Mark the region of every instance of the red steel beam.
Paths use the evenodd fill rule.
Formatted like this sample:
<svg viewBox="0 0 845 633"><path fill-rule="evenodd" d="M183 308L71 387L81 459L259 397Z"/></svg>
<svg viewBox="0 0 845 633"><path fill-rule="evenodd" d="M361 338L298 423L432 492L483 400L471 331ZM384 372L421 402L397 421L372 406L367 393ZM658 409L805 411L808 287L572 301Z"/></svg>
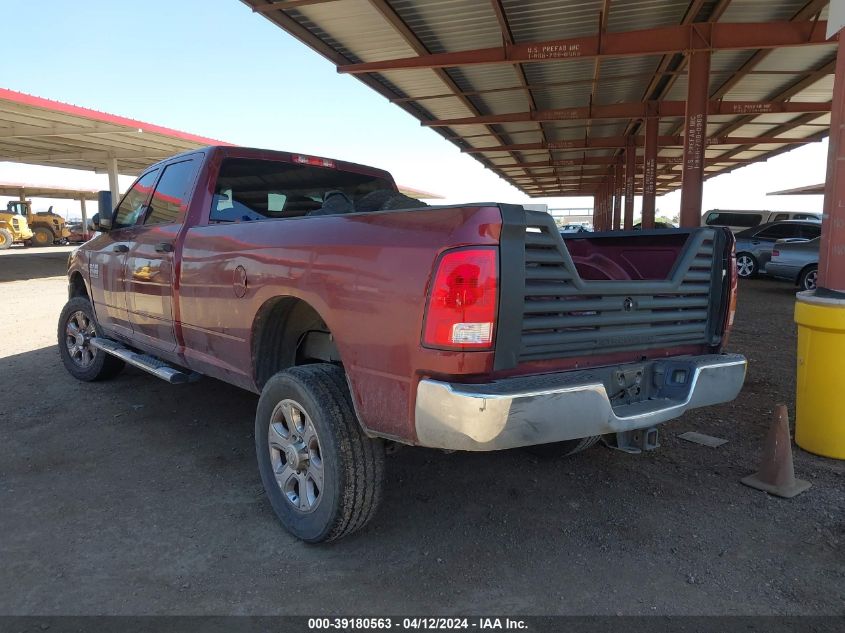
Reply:
<svg viewBox="0 0 845 633"><path fill-rule="evenodd" d="M624 221L624 230L633 230L634 199L636 170L636 145L633 143L629 143L625 150L625 198Z"/></svg>
<svg viewBox="0 0 845 633"><path fill-rule="evenodd" d="M493 125L502 123L604 119L619 119L657 117L684 117L686 101L661 101L659 102L635 102L604 105L593 105L573 108L553 109L448 119L439 119L421 122L424 127L437 127L463 125ZM791 102L719 101L705 101L705 113L712 115L755 115L787 113L825 113L830 111L831 106L830 102Z"/></svg>
<svg viewBox="0 0 845 633"><path fill-rule="evenodd" d="M514 144L497 146L461 148L462 153L483 153L497 151L508 151L546 150L559 151L592 150L602 150L610 148L624 148L626 144L626 136L610 136L608 137L594 137L585 139ZM773 136L745 137L733 136L714 136L707 139L707 146L734 145L784 144L793 145L819 142L817 138L796 138ZM657 142L660 147L683 147L683 135L662 135L657 137ZM645 146L645 136L635 136L634 140L638 146Z"/></svg>
<svg viewBox="0 0 845 633"><path fill-rule="evenodd" d="M621 225L622 211L622 199L624 187L623 168L623 164L621 160L617 158L614 174L615 191L614 192L614 206L611 230L619 230Z"/></svg>
<svg viewBox="0 0 845 633"><path fill-rule="evenodd" d="M593 197L593 207L592 222L594 229L598 224L598 206L600 197L600 193L596 193Z"/></svg>
<svg viewBox="0 0 845 633"><path fill-rule="evenodd" d="M655 118L647 118L646 123L646 136L644 159L642 218L642 229L648 229L654 228L657 182L656 176L658 156L659 120Z"/></svg>
<svg viewBox="0 0 845 633"><path fill-rule="evenodd" d="M488 64L508 64L567 60L600 57L617 57L717 50L765 49L820 44L826 41L826 21L792 21L749 23L699 23L530 43L518 43L483 49L422 55L414 57L343 65L338 67L338 72L355 74L406 69L425 69Z"/></svg>
<svg viewBox="0 0 845 633"><path fill-rule="evenodd" d="M615 157L609 156L602 157L587 157L568 159L558 159L546 161L524 161L513 163L494 164L494 168L507 169L528 169L550 167L568 167L586 165L596 166L607 165L612 165L617 162ZM736 163L741 164L752 163L754 159L710 157L705 159L705 165L726 164ZM684 161L682 156L655 156L654 165L681 165ZM645 164L645 157L637 157L636 161L637 165Z"/></svg>
<svg viewBox="0 0 845 633"><path fill-rule="evenodd" d="M840 32L833 93L833 103L837 104L832 113L830 132L821 239L820 250L818 287L840 293L845 293L845 32Z"/></svg>
<svg viewBox="0 0 845 633"><path fill-rule="evenodd" d="M710 51L690 53L688 64L689 71L685 123L685 139L683 159L683 176L680 210L680 227L696 227L700 225L705 159L705 142L707 125L709 80L710 72Z"/></svg>

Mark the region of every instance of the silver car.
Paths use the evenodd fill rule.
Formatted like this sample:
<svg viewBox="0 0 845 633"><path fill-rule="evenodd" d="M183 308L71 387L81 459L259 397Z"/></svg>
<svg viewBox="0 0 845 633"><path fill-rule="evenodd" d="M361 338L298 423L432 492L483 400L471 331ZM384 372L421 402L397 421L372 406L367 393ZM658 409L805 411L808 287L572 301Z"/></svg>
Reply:
<svg viewBox="0 0 845 633"><path fill-rule="evenodd" d="M812 290L816 288L818 271L820 237L809 241L801 242L776 243L773 249L771 259L766 268L767 275L775 278L788 280L796 284L803 290Z"/></svg>
<svg viewBox="0 0 845 633"><path fill-rule="evenodd" d="M806 241L819 237L821 230L821 224L817 222L797 221L782 221L766 223L740 232L735 235L736 241L736 257L738 274L742 278L748 278L761 274L768 274L768 265L774 245L780 240Z"/></svg>

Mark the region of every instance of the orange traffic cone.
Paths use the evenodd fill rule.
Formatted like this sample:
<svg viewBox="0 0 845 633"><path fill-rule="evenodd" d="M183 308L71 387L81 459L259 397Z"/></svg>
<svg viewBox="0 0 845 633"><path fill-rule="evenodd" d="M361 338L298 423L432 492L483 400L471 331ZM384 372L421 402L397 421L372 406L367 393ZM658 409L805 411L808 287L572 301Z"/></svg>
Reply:
<svg viewBox="0 0 845 633"><path fill-rule="evenodd" d="M744 477L740 482L746 485L785 498L791 498L810 488L812 484L806 481L795 478L794 471L787 409L786 405L777 405L774 412L772 424L766 437L760 469L757 473Z"/></svg>

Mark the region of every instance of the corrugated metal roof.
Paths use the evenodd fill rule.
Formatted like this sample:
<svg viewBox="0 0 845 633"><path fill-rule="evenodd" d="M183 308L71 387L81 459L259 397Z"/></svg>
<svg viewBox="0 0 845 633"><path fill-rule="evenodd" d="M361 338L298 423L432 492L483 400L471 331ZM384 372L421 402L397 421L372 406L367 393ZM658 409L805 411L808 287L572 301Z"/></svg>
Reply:
<svg viewBox="0 0 845 633"><path fill-rule="evenodd" d="M104 170L109 159L116 158L121 173L132 175L138 173L151 163L174 154L208 145L226 145L224 142L90 109L0 88L0 161L41 164L59 167L94 170Z"/></svg>
<svg viewBox="0 0 845 633"><path fill-rule="evenodd" d="M410 59L421 56L465 52L480 56L501 50L501 62L434 64L421 68L382 68L356 76L425 122L446 121L433 129L464 150L492 149L472 154L495 172L532 195L552 195L559 189L558 179L582 172L580 165L549 165L553 161L587 158L594 163L621 155L621 147L561 148L561 143L642 134L642 118L579 120L557 111L594 105L637 104L649 99L685 101L687 86L684 51L610 57L581 56L580 47L540 59L507 63L507 47L575 38L593 38L599 33L617 34L703 22L736 23L807 21L826 18L827 4L824 0L309 0L305 3L286 0L241 0L338 65ZM728 101L762 101L825 102L831 100L833 44L817 44L759 51L751 49L717 50L711 55L710 98ZM735 159L760 160L792 146L786 143L749 144L747 137L776 136L780 138L817 140L826 133L827 113L791 113L752 115L713 115L708 118L707 135L741 137L743 143L708 147L706 157L723 161L707 165L708 176L741 166ZM679 186L680 164L659 165L660 193ZM675 139L683 134L683 115L660 119L659 134ZM527 120L483 122L477 116L519 114ZM665 158L682 156L680 144L676 140L658 153ZM595 186L595 180L583 180L580 191L588 194ZM469 123L449 124L450 119L468 119ZM590 166L591 174L603 167Z"/></svg>

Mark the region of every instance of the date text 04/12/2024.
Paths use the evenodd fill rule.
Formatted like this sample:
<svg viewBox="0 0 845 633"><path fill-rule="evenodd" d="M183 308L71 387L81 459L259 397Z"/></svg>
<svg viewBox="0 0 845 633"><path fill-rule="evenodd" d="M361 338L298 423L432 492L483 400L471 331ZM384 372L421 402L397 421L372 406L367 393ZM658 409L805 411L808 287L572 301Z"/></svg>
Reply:
<svg viewBox="0 0 845 633"><path fill-rule="evenodd" d="M467 618L420 617L392 618L366 618L362 617L350 618L308 618L308 630L387 630L395 628L399 630L469 630L473 629L482 630L523 630L528 628L526 621L519 619L491 617Z"/></svg>

